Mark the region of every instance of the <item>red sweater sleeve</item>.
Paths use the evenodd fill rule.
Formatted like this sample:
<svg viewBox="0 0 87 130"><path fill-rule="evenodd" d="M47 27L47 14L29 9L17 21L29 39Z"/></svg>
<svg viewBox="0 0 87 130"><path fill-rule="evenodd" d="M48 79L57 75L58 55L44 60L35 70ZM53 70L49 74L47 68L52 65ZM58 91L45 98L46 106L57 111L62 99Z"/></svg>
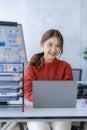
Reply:
<svg viewBox="0 0 87 130"><path fill-rule="evenodd" d="M73 80L73 75L71 66L67 63L65 69L64 76L63 80Z"/></svg>
<svg viewBox="0 0 87 130"><path fill-rule="evenodd" d="M32 81L35 80L36 80L36 79L32 66L27 66L24 73L24 96L27 100L32 101Z"/></svg>

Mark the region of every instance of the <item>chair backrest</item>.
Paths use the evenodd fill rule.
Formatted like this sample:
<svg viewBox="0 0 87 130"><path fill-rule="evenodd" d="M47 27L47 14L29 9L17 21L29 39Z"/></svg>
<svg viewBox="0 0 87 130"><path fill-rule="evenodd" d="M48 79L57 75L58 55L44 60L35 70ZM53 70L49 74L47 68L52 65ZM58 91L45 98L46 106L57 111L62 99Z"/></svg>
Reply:
<svg viewBox="0 0 87 130"><path fill-rule="evenodd" d="M82 75L82 69L73 68L72 70L74 79L76 81L81 81Z"/></svg>

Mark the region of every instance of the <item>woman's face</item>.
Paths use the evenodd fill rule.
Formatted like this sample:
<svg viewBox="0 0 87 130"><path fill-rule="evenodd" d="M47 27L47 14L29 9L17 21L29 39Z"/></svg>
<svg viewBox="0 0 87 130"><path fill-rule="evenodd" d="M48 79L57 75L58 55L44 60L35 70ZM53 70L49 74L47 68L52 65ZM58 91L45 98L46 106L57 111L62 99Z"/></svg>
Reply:
<svg viewBox="0 0 87 130"><path fill-rule="evenodd" d="M51 62L60 54L61 50L61 46L60 39L55 37L52 37L50 38L44 42L45 43L40 45L43 47L44 55L44 60L47 62Z"/></svg>

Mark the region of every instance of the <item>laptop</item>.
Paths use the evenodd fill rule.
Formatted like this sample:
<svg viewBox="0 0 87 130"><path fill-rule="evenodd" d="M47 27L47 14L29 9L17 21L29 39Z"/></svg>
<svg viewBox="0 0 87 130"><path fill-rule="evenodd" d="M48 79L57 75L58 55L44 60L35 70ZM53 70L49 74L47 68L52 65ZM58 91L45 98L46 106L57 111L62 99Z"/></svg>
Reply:
<svg viewBox="0 0 87 130"><path fill-rule="evenodd" d="M74 108L76 107L77 93L77 82L75 81L33 81L32 85L33 87L33 107L36 108Z"/></svg>

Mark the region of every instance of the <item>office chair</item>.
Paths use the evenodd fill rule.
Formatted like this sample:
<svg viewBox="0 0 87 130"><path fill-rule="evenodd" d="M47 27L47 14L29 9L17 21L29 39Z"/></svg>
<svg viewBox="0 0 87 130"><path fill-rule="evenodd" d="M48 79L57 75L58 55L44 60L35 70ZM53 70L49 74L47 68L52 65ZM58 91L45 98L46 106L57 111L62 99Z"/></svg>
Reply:
<svg viewBox="0 0 87 130"><path fill-rule="evenodd" d="M82 69L74 68L72 69L74 80L77 81L81 81L82 79ZM83 93L83 89L79 89L78 91L78 95L82 95Z"/></svg>
<svg viewBox="0 0 87 130"><path fill-rule="evenodd" d="M81 81L82 79L82 69L74 68L72 69L74 80L77 81ZM78 91L78 95L83 93L83 89L79 89Z"/></svg>
<svg viewBox="0 0 87 130"><path fill-rule="evenodd" d="M72 70L74 79L76 81L81 81L82 77L82 69L73 68Z"/></svg>
<svg viewBox="0 0 87 130"><path fill-rule="evenodd" d="M74 80L77 81L81 81L82 79L82 69L74 68L72 69ZM79 130L77 129L82 130L84 129L85 122L80 122L80 126L74 127L73 125L71 130ZM80 94L82 94L83 93L83 89L81 89L77 92Z"/></svg>

